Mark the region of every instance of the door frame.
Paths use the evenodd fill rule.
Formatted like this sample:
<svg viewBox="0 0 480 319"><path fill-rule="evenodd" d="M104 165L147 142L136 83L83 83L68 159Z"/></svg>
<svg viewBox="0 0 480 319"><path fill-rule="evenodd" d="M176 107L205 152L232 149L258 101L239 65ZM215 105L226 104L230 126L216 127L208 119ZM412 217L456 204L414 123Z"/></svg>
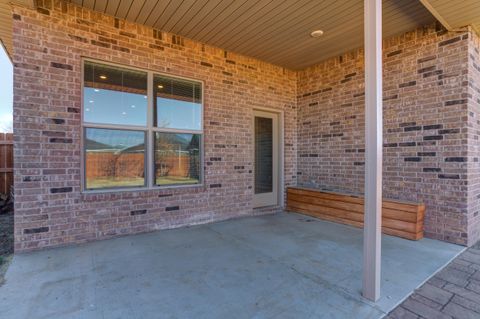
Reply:
<svg viewBox="0 0 480 319"><path fill-rule="evenodd" d="M277 203L272 206L267 206L255 207L253 203L254 202L253 198L255 195L254 187L255 179L255 174L253 174L253 183L252 188L253 192L252 203L253 208L275 207L276 206L284 208L285 204L285 188L284 167L285 163L284 154L284 111L276 109L265 107L256 107L252 109L252 117L251 121L252 125L251 129L252 137L252 150L251 154L253 168L255 164L255 136L254 132L255 128L255 112L265 112L277 115L278 119L278 134L277 138L278 142L278 151L277 158L278 162L277 181Z"/></svg>

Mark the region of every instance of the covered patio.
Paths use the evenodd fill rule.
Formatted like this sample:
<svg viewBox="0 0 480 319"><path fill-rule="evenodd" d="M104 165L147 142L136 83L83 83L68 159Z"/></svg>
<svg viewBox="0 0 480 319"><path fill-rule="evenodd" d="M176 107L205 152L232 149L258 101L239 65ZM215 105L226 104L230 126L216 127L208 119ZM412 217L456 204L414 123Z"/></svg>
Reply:
<svg viewBox="0 0 480 319"><path fill-rule="evenodd" d="M146 318L166 316L182 318L315 318L381 318L463 249L455 244L470 245L480 237L477 182L478 154L480 71L476 15L466 21L450 18L444 1L322 1L193 1L44 1L17 1L9 9L15 37L6 41L15 66L15 244L16 254L0 293L0 308L11 318ZM287 189L297 186L363 196L360 229L285 212ZM414 242L382 234L382 203L385 198L421 204L421 240ZM456 5L459 15L469 9Z"/></svg>
<svg viewBox="0 0 480 319"><path fill-rule="evenodd" d="M462 251L464 247L425 238L417 242L384 235L382 251L382 296L375 304L361 297L362 283L362 230L292 213L281 213L273 215L244 218L211 224L119 238L77 246L16 255L7 275L5 286L0 288L0 309L6 318L171 318L380 318L391 310L429 277Z"/></svg>

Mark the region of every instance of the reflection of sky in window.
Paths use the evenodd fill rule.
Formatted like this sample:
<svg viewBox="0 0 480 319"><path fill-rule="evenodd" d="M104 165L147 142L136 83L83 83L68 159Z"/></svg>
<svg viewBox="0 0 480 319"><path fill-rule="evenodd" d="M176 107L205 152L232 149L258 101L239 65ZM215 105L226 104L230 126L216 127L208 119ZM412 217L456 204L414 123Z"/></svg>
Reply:
<svg viewBox="0 0 480 319"><path fill-rule="evenodd" d="M201 104L190 102L173 99L169 99L157 97L157 127L168 128L181 129L200 130L201 128Z"/></svg>
<svg viewBox="0 0 480 319"><path fill-rule="evenodd" d="M122 149L144 144L145 138L145 133L140 131L117 130L105 129L88 128L86 131L86 149L89 150L101 149L103 147L95 143L107 145L111 148L116 149Z"/></svg>
<svg viewBox="0 0 480 319"><path fill-rule="evenodd" d="M97 89L86 87L84 89L84 121L92 123L103 123L123 125L129 125L146 126L147 112L147 99L145 95L101 89Z"/></svg>

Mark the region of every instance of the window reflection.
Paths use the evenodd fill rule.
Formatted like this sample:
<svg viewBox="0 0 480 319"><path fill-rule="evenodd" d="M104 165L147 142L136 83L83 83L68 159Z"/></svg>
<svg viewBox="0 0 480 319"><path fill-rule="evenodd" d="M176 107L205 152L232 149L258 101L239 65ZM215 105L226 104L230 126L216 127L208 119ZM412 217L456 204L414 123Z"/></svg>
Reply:
<svg viewBox="0 0 480 319"><path fill-rule="evenodd" d="M145 133L141 131L115 130L108 129L87 128L85 132L85 165L86 189L145 186Z"/></svg>
<svg viewBox="0 0 480 319"><path fill-rule="evenodd" d="M155 184L160 185L191 184L198 184L200 181L200 135L196 134L180 134L155 132Z"/></svg>
<svg viewBox="0 0 480 319"><path fill-rule="evenodd" d="M154 126L162 128L169 128L180 129L197 130L201 130L201 87L199 83L156 75L154 78Z"/></svg>
<svg viewBox="0 0 480 319"><path fill-rule="evenodd" d="M146 126L147 116L147 73L143 72L119 68L86 61L84 68L84 102L83 100L84 121L91 123L104 123L122 125L127 125Z"/></svg>

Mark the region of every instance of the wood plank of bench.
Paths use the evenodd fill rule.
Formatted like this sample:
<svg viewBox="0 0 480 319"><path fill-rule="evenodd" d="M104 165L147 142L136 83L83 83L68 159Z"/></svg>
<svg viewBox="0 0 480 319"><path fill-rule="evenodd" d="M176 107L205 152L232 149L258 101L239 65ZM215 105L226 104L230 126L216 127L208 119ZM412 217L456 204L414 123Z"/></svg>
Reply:
<svg viewBox="0 0 480 319"><path fill-rule="evenodd" d="M304 195L320 198L329 199L345 202L359 204L363 206L364 200L362 196L353 195L349 195L332 192L328 192L310 189L302 188L289 188L288 191L293 194ZM415 213L419 212L419 209L425 209L423 204L414 203L399 201L388 199L384 199L381 207L387 208Z"/></svg>
<svg viewBox="0 0 480 319"><path fill-rule="evenodd" d="M354 197L349 195L341 195L334 193L330 193L311 190L294 188L289 188L288 191L289 192L296 194L303 195L308 195L314 197L329 199L342 201L351 203L355 203L363 205L363 199L358 197Z"/></svg>
<svg viewBox="0 0 480 319"><path fill-rule="evenodd" d="M363 222L363 214L356 213L334 208L321 206L294 201L293 200L289 203L289 207L294 208L301 209L307 211L311 211L319 214L323 214L335 217L340 217L352 221Z"/></svg>
<svg viewBox="0 0 480 319"><path fill-rule="evenodd" d="M419 240L423 238L423 231L416 233L414 233L406 232L394 229L391 229L387 227L383 227L382 225L382 232L385 234L398 237L405 238L411 240Z"/></svg>
<svg viewBox="0 0 480 319"><path fill-rule="evenodd" d="M330 207L354 211L363 214L363 209L364 211L363 205L341 201L336 201L329 199L307 195L289 194L289 199L300 202L313 203L319 205Z"/></svg>
<svg viewBox="0 0 480 319"><path fill-rule="evenodd" d="M423 229L422 225L418 223L412 223L406 222L399 220L390 219L382 218L382 227L384 226L391 229L413 233L417 233Z"/></svg>
<svg viewBox="0 0 480 319"><path fill-rule="evenodd" d="M418 216L418 214L402 211L396 211L391 209L383 208L382 211L382 216L386 218L397 219L402 221L415 223L419 221Z"/></svg>
<svg viewBox="0 0 480 319"><path fill-rule="evenodd" d="M417 213L421 210L425 211L424 210L424 205L422 204L417 204L411 203L413 204L407 203L397 202L390 200L384 200L382 206L382 207L397 210L407 211L410 212Z"/></svg>

